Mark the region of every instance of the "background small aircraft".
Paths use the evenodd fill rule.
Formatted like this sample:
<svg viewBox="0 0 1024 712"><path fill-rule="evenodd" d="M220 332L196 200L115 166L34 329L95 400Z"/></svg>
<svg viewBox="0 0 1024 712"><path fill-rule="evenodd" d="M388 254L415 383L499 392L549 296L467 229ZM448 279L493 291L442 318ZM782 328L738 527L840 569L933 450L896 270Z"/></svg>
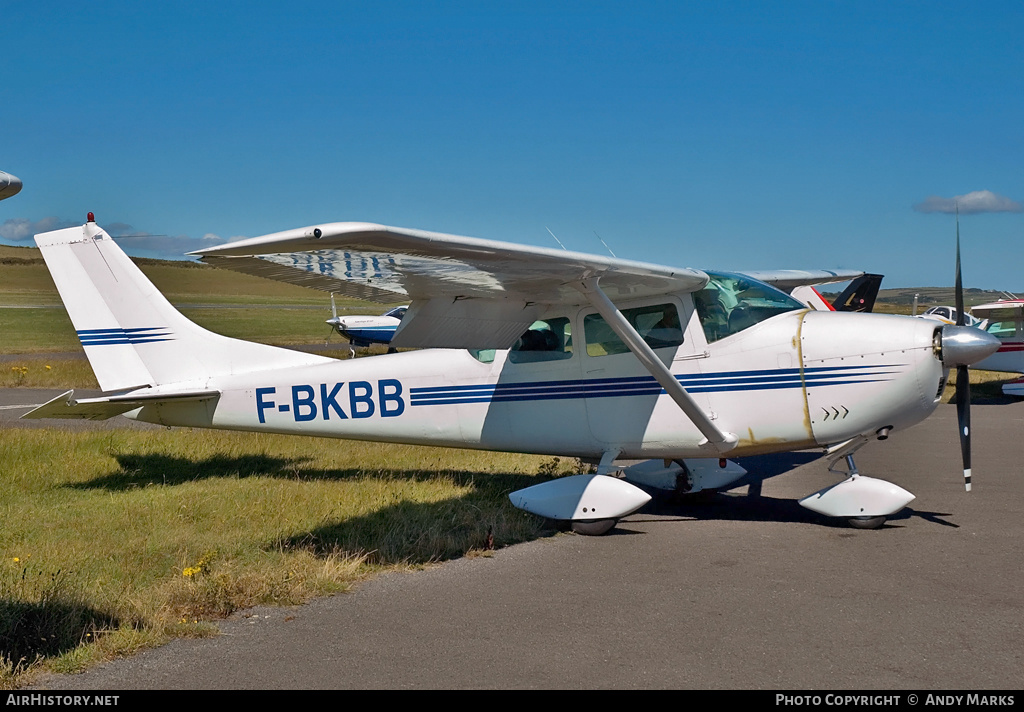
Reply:
<svg viewBox="0 0 1024 712"><path fill-rule="evenodd" d="M408 305L393 308L378 316L368 315L352 315L339 317L337 310L333 292L331 296L332 318L325 322L350 342L350 357L355 357L355 347L368 347L374 344L380 344L389 345L408 308ZM396 353L395 348L389 348L388 353Z"/></svg>
<svg viewBox="0 0 1024 712"><path fill-rule="evenodd" d="M865 273L853 279L847 287L830 304L813 285L801 285L794 288L791 292L793 296L814 309L827 311L872 312L883 277L879 274Z"/></svg>
<svg viewBox="0 0 1024 712"><path fill-rule="evenodd" d="M916 316L920 318L931 319L947 324L956 324L958 316L958 311L954 306L938 305L929 308L921 314ZM968 326L973 326L977 327L981 325L982 320L975 317L971 312L964 314L964 324Z"/></svg>
<svg viewBox="0 0 1024 712"><path fill-rule="evenodd" d="M1024 299L1007 299L972 307L972 313L981 320L980 327L1000 341L1000 347L996 353L973 365L971 368L1024 374ZM1004 394L1024 398L1024 378L1004 383L1002 390Z"/></svg>
<svg viewBox="0 0 1024 712"><path fill-rule="evenodd" d="M0 171L0 200L6 199L15 195L21 190L23 186L21 180L15 176L4 171Z"/></svg>

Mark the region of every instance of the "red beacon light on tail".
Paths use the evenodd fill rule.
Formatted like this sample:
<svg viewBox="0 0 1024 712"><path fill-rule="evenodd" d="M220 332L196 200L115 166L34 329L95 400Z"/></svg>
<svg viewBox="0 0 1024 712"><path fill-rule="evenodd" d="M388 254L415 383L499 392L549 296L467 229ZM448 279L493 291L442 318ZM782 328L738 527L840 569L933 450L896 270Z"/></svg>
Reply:
<svg viewBox="0 0 1024 712"><path fill-rule="evenodd" d="M87 215L87 222L90 223L95 223L95 217L93 212L88 212Z"/></svg>

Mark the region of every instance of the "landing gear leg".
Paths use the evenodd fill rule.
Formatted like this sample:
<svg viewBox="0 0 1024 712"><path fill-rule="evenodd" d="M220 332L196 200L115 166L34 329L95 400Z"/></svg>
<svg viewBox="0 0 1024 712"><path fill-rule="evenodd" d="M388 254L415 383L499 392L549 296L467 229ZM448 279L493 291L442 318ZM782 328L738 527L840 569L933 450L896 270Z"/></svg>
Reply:
<svg viewBox="0 0 1024 712"><path fill-rule="evenodd" d="M684 460L680 459L673 460L681 469L676 477L675 492L678 494L685 494L690 492L693 488L693 479L692 474L689 469ZM669 464L666 461L666 466Z"/></svg>
<svg viewBox="0 0 1024 712"><path fill-rule="evenodd" d="M828 471L838 474L848 474L852 480L860 476L857 465L853 460L853 454L867 443L866 438L851 449L844 452L840 452L828 462ZM854 529L879 529L886 521L886 514L868 516L853 516L847 517L847 523ZM836 469L836 464L842 458L846 458L846 472Z"/></svg>
<svg viewBox="0 0 1024 712"><path fill-rule="evenodd" d="M847 521L851 528L866 530L877 529L883 526L888 517L883 516L857 516L848 518ZM850 477L859 477L859 472L853 459L853 453L845 454L845 460ZM829 470L833 472L838 472L830 465Z"/></svg>

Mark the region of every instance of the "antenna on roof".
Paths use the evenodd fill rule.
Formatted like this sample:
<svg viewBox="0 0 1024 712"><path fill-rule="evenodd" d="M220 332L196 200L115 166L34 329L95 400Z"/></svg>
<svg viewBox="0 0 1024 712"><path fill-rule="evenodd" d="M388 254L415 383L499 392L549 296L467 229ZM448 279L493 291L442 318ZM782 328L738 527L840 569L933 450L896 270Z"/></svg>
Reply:
<svg viewBox="0 0 1024 712"><path fill-rule="evenodd" d="M549 233L562 248L562 249L567 251L564 245L562 244L551 230L545 226L545 228Z"/></svg>
<svg viewBox="0 0 1024 712"><path fill-rule="evenodd" d="M598 238L611 255L613 257L618 258L615 254L599 234L598 234L595 229L594 233Z"/></svg>

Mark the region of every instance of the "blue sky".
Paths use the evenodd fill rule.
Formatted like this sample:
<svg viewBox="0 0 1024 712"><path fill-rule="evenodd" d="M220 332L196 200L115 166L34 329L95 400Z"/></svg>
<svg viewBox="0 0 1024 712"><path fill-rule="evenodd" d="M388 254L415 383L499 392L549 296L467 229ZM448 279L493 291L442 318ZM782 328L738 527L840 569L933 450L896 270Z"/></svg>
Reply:
<svg viewBox="0 0 1024 712"><path fill-rule="evenodd" d="M88 3L0 0L0 36L5 51L0 86L0 168L22 178L24 190L0 204L0 239L7 244L32 244L26 237L40 228L80 223L88 210L113 234L152 234L122 242L134 254L174 257L206 244L324 222L366 221L552 247L551 230L568 249L604 253L598 234L619 256L677 266L723 269L842 268L883 272L888 287L946 285L953 281L953 197L974 208L961 211L965 285L1024 292L1024 270L1015 258L1024 235L1024 5L1019 2L684 2L580 3L480 2Z"/></svg>

